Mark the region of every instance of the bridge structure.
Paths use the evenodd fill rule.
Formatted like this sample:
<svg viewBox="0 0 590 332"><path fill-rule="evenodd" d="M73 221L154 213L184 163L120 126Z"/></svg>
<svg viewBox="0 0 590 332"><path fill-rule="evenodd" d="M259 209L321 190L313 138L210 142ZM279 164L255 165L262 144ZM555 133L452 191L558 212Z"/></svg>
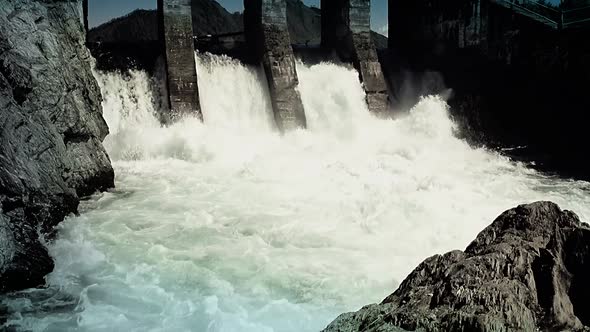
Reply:
<svg viewBox="0 0 590 332"><path fill-rule="evenodd" d="M493 3L511 10L518 14L523 15L540 22L554 29L564 30L579 27L585 25L590 25L590 2L580 2L576 4L567 1L563 2L558 5L552 5L546 1L530 0L489 0Z"/></svg>
<svg viewBox="0 0 590 332"><path fill-rule="evenodd" d="M590 28L590 0L564 0L557 4L542 0L451 0L447 1L429 0L389 0L389 35L388 46L391 52L406 51L440 54L442 49L454 48L461 49L475 49L492 58L501 58L510 63L513 54L523 51L523 46L530 49L533 43L544 44L547 51L551 46L551 42L556 46L560 41Z"/></svg>
<svg viewBox="0 0 590 332"><path fill-rule="evenodd" d="M275 118L278 128L283 131L306 127L305 115L297 87L298 83L293 46L290 40L286 9L286 0L244 0L245 31L226 35L195 37L192 29L191 0L158 0L159 32L165 57L170 108L173 114L191 113L201 118L197 81L196 61L194 55L195 45L199 43L217 43L224 40L245 42L255 62L262 64L266 74ZM543 0L388 0L389 10L389 51L394 54L399 48L408 47L408 40L434 44L441 40L450 41L460 48L477 47L491 53L494 25L504 24L508 16L530 21L548 30L563 33L573 30L590 27L590 0L564 0L557 6ZM366 93L366 99L370 112L387 115L390 111L387 84L375 47L371 39L370 18L371 0L321 0L321 48L333 51L341 61L351 63L357 70ZM87 0L83 0L84 21L87 25Z"/></svg>

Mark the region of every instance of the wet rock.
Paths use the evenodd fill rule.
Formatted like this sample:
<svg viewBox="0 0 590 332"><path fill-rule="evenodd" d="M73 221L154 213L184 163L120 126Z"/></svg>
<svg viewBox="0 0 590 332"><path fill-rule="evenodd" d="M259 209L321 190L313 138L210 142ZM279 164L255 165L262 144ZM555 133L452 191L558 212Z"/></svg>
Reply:
<svg viewBox="0 0 590 332"><path fill-rule="evenodd" d="M438 331L580 331L590 331L590 283L590 227L580 221L573 212L561 210L556 204L549 202L539 202L507 210L478 235L465 251L454 251L426 259L408 276L396 291L381 303L368 306L354 313L343 314L326 328L325 332L364 331L397 331L403 330Z"/></svg>
<svg viewBox="0 0 590 332"><path fill-rule="evenodd" d="M101 143L109 131L102 116L100 91L91 71L91 58L84 44L85 39L81 16L81 1L41 1L0 0L0 292L40 285L44 282L44 275L52 271L53 263L39 237L47 234L68 215L77 211L79 197L112 187L114 175L109 158Z"/></svg>

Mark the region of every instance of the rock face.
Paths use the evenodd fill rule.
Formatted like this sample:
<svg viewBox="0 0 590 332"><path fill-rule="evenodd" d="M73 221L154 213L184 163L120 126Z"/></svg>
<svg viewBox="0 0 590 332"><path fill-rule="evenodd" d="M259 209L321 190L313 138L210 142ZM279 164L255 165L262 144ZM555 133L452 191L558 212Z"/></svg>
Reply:
<svg viewBox="0 0 590 332"><path fill-rule="evenodd" d="M379 304L370 305L355 313L343 314L326 328L325 332L377 331L381 332L407 330L441 331L564 331L589 331L590 321L590 283L590 227L580 221L573 212L561 210L556 204L548 202L539 202L507 210L478 235L465 251L455 251L429 258L419 265L400 286L398 290Z"/></svg>
<svg viewBox="0 0 590 332"><path fill-rule="evenodd" d="M77 211L79 197L113 186L114 175L109 158L102 145L102 141L109 131L102 116L100 91L91 71L91 57L84 45L85 39L81 17L82 5L78 0L45 1L0 0L0 292L36 286L44 282L43 276L52 270L53 263L40 239L40 234L47 233L66 216Z"/></svg>

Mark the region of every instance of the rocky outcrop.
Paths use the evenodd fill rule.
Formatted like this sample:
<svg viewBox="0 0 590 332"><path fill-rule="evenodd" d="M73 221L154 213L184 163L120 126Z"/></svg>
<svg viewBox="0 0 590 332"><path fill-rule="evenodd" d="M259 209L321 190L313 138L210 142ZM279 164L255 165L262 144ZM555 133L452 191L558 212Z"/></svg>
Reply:
<svg viewBox="0 0 590 332"><path fill-rule="evenodd" d="M82 3L76 0L40 1L0 0L0 292L35 286L43 283L45 275L53 269L53 263L40 239L40 235L46 234L66 216L77 211L79 197L113 186L114 173L101 142L109 132L102 115L100 91L91 71L91 57L84 45L85 39L81 18Z"/></svg>
<svg viewBox="0 0 590 332"><path fill-rule="evenodd" d="M483 331L487 332L514 331L590 331L590 283L590 227L580 221L573 212L561 210L556 204L548 202L539 202L507 210L478 235L465 251L455 251L429 258L419 265L404 281L396 291L381 303L367 306L357 312L342 315L327 327L325 332L380 331L420 330L427 331Z"/></svg>

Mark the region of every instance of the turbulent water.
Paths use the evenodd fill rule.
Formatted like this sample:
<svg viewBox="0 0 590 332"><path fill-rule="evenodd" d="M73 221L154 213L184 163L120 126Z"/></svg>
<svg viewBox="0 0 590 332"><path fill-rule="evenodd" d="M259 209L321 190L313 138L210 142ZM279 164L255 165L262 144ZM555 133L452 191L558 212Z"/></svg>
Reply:
<svg viewBox="0 0 590 332"><path fill-rule="evenodd" d="M453 135L454 128L444 101L435 96L423 98L406 116L395 120L376 120L368 113L358 75L351 69L327 63L310 67L298 63L301 93L310 129L279 135L275 129L262 71L224 57L200 55L198 69L205 125L190 117L168 127L160 127L148 78L143 72L132 72L128 75L97 73L104 98L104 114L112 133L104 140L116 171L116 190L96 196L82 205L83 213L62 223L57 240L48 245L57 267L47 278L49 288L25 291L3 301L12 313L7 324L20 330L73 331L318 331L341 313L381 299L388 295L420 261L432 254L463 248L501 212L518 204L545 199L577 212L584 221L590 218L590 199L588 183L548 178L487 150L471 148Z"/></svg>

